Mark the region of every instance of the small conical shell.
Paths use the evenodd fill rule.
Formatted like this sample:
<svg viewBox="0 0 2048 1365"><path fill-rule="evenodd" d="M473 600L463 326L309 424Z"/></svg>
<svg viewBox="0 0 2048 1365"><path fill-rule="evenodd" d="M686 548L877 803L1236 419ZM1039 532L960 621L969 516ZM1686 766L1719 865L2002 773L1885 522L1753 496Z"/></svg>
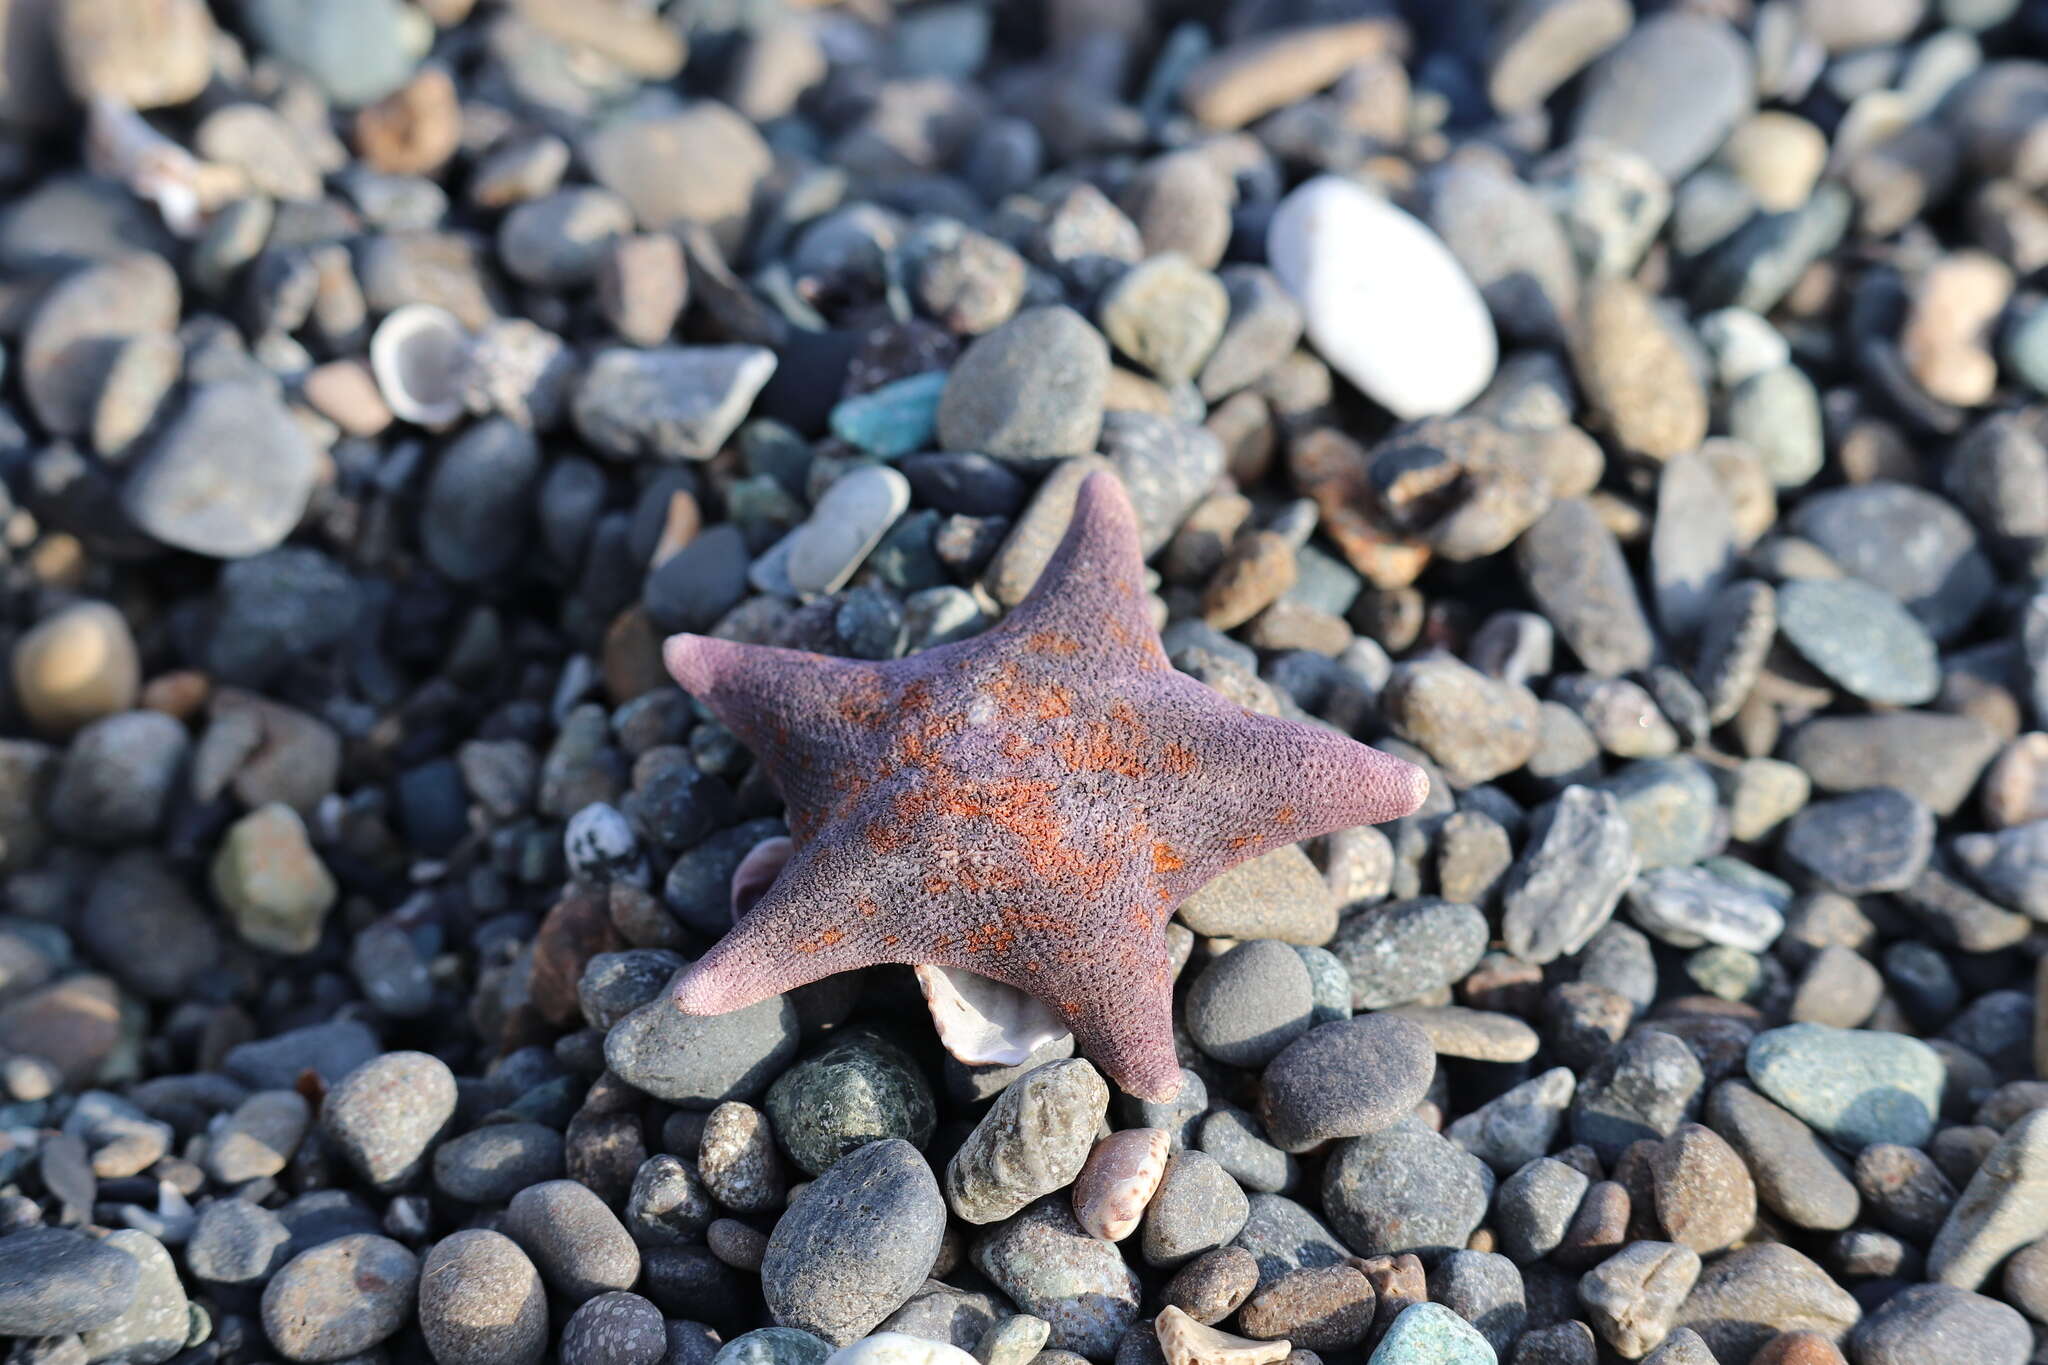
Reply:
<svg viewBox="0 0 2048 1365"><path fill-rule="evenodd" d="M386 404L398 419L435 428L453 422L467 410L461 391L472 339L453 315L431 304L407 304L385 316L372 336L370 354L372 372Z"/></svg>
<svg viewBox="0 0 2048 1365"><path fill-rule="evenodd" d="M1283 1360L1292 1352L1289 1340L1257 1341L1237 1336L1200 1324L1177 1307L1167 1306L1160 1311L1154 1325L1156 1337L1169 1365L1270 1365Z"/></svg>
<svg viewBox="0 0 2048 1365"><path fill-rule="evenodd" d="M1047 1006L1027 993L975 973L951 967L920 965L914 969L941 1041L951 1055L965 1064L1019 1065L1043 1047L1067 1035L1067 1026Z"/></svg>
<svg viewBox="0 0 2048 1365"><path fill-rule="evenodd" d="M1074 1183L1072 1197L1077 1221L1090 1236L1107 1241L1121 1241L1136 1229L1161 1180L1170 1154L1170 1137L1164 1130L1151 1128L1119 1130L1095 1144Z"/></svg>

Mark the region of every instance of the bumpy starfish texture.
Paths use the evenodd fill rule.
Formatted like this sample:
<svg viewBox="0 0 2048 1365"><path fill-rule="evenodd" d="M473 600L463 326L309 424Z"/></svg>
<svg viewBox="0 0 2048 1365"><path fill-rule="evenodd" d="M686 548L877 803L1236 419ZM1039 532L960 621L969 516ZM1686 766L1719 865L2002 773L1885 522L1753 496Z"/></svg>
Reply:
<svg viewBox="0 0 2048 1365"><path fill-rule="evenodd" d="M1150 619L1135 514L1118 480L1099 472L1081 485L1071 525L1028 598L986 634L895 661L871 663L682 634L666 641L665 660L674 677L754 750L786 800L795 853L773 886L675 986L675 1003L688 1014L721 1014L843 971L881 963L956 966L1037 996L1067 1023L1082 1049L1131 1095L1169 1100L1181 1085L1171 1026L1172 970L1164 928L1182 899L1223 870L1288 842L1412 813L1428 790L1422 770L1325 728L1253 713L1170 666Z"/></svg>

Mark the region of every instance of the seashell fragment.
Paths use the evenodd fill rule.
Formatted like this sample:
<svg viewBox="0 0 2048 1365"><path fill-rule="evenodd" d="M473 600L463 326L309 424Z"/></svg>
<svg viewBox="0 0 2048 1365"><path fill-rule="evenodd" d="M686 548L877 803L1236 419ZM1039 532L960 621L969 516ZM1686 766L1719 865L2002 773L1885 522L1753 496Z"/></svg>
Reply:
<svg viewBox="0 0 2048 1365"><path fill-rule="evenodd" d="M1284 1360L1292 1351L1288 1340L1257 1341L1237 1336L1200 1324L1177 1307L1169 1305L1161 1310L1154 1324L1155 1335L1169 1365L1269 1365Z"/></svg>
<svg viewBox="0 0 2048 1365"><path fill-rule="evenodd" d="M1164 1130L1147 1127L1117 1131L1095 1144L1074 1183L1072 1199L1077 1220L1089 1235L1105 1241L1119 1241L1132 1234L1160 1183L1170 1154L1170 1137Z"/></svg>
<svg viewBox="0 0 2048 1365"><path fill-rule="evenodd" d="M439 307L426 304L408 304L387 314L372 336L370 351L371 369L386 404L398 419L434 428L452 422L464 413L463 385L473 341L455 317Z"/></svg>
<svg viewBox="0 0 2048 1365"><path fill-rule="evenodd" d="M735 869L730 884L732 922L737 923L770 889L794 853L793 841L787 836L774 836L761 841L749 850Z"/></svg>
<svg viewBox="0 0 2048 1365"><path fill-rule="evenodd" d="M132 108L111 96L95 95L89 103L84 153L89 170L125 185L133 194L155 203L167 227L181 239L196 236L212 213L247 191L246 177L236 168L202 160L154 128Z"/></svg>
<svg viewBox="0 0 2048 1365"><path fill-rule="evenodd" d="M969 1065L993 1064L1016 1065L1028 1060L1038 1049L1067 1035L1066 1024L1039 1000L1020 990L975 973L951 967L920 965L914 969L942 1043L953 1057Z"/></svg>

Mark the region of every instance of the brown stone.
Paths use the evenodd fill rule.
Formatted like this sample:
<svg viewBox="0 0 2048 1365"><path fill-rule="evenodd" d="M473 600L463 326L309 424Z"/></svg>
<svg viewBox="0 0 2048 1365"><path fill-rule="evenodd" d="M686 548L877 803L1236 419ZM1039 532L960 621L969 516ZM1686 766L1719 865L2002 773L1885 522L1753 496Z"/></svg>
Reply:
<svg viewBox="0 0 2048 1365"><path fill-rule="evenodd" d="M605 894L601 889L574 886L547 912L533 942L530 999L542 1016L559 1027L570 1027L582 1022L577 987L591 956L620 950L624 946L610 922Z"/></svg>
<svg viewBox="0 0 2048 1365"><path fill-rule="evenodd" d="M458 148L461 138L461 109L455 86L447 72L436 66L426 66L395 93L358 111L355 121L355 141L359 155L375 169L398 175L429 175L443 166Z"/></svg>
<svg viewBox="0 0 2048 1365"><path fill-rule="evenodd" d="M1404 54L1407 46L1406 25L1387 17L1348 22L1292 27L1242 40L1211 56L1190 73L1182 88L1183 103L1199 122L1212 130L1232 130L1313 94L1335 82L1352 65L1383 54Z"/></svg>

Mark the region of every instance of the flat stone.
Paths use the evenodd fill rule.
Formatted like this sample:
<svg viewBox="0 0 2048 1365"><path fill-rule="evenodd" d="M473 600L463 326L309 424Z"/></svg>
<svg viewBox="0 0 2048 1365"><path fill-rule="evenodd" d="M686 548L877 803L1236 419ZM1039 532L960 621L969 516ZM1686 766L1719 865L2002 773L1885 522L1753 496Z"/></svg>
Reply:
<svg viewBox="0 0 2048 1365"><path fill-rule="evenodd" d="M1843 1149L1852 1153L1871 1143L1890 1142L1922 1147L1932 1133L1946 1070L1938 1054L1921 1041L1901 1035L1802 1023L1758 1033L1749 1046L1745 1065L1750 1081L1762 1092Z"/></svg>

